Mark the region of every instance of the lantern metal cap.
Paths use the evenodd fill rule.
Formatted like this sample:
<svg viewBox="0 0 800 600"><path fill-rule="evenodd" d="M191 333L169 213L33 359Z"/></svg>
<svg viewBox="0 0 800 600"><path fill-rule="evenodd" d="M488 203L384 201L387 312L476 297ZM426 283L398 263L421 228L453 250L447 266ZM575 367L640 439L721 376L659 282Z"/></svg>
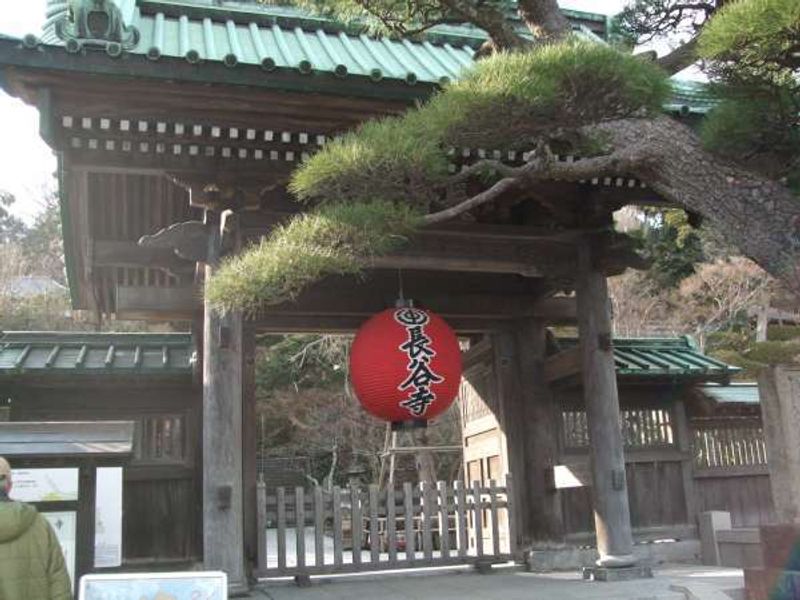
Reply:
<svg viewBox="0 0 800 600"><path fill-rule="evenodd" d="M405 298L401 296L395 300L395 308L413 308L415 305L414 300L409 298Z"/></svg>

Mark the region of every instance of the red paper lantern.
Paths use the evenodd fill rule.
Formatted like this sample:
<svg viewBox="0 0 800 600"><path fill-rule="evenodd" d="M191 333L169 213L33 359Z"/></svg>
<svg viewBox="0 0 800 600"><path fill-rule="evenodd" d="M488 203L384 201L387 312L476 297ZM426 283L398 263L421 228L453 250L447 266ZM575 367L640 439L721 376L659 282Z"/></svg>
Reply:
<svg viewBox="0 0 800 600"><path fill-rule="evenodd" d="M352 346L350 357L350 376L357 397L366 410L377 417L392 422L399 422L432 419L446 411L457 395L461 374L461 354L455 333L443 319L430 311L418 308L404 307L386 310L372 317L359 329Z"/></svg>

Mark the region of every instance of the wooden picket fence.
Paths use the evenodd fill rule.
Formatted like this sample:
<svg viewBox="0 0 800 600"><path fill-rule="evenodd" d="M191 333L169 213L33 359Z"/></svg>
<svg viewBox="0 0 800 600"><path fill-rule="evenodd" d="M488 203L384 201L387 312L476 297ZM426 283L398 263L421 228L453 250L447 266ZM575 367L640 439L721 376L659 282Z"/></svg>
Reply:
<svg viewBox="0 0 800 600"><path fill-rule="evenodd" d="M379 489L376 485L335 488L328 494L319 485L311 489L278 487L270 491L262 480L257 487L258 524L258 576L263 578L371 571L507 561L514 555L513 525L512 486L510 475L502 487L493 481L487 486L477 482L468 487L461 482L414 486L408 482L400 488Z"/></svg>

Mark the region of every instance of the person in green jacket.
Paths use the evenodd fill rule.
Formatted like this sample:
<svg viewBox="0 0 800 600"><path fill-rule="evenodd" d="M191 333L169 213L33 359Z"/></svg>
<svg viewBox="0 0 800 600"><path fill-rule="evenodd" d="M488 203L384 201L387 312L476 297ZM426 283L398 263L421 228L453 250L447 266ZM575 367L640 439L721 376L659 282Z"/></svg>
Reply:
<svg viewBox="0 0 800 600"><path fill-rule="evenodd" d="M10 464L0 456L0 600L72 600L72 586L59 543L50 525L34 506L14 501L9 498L12 485Z"/></svg>

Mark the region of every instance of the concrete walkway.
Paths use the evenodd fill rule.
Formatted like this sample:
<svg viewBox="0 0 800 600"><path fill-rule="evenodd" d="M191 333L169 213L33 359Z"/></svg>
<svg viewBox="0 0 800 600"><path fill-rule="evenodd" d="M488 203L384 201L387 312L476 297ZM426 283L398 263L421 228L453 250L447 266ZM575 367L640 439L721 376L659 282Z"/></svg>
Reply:
<svg viewBox="0 0 800 600"><path fill-rule="evenodd" d="M289 582L269 582L262 584L252 597L278 600L524 600L742 600L743 577L741 570L690 566L662 566L657 568L653 579L611 583L585 582L577 573L534 574L511 568L497 568L492 575L480 575L471 570L418 571L360 576L314 578L311 587L301 588Z"/></svg>

